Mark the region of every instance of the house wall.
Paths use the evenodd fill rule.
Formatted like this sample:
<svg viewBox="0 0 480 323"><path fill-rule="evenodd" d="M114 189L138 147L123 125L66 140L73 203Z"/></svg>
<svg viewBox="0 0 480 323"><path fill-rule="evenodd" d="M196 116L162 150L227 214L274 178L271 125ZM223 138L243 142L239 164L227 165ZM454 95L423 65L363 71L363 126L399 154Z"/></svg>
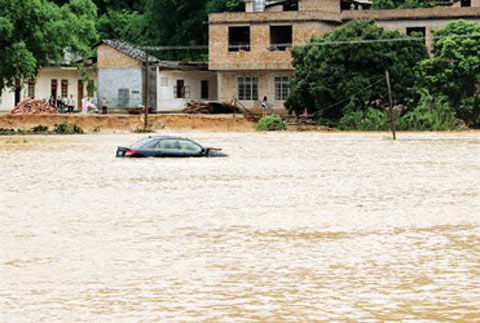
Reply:
<svg viewBox="0 0 480 323"><path fill-rule="evenodd" d="M187 102L194 101L200 101L217 100L217 80L216 73L212 72L192 71L171 71L159 70L157 76L157 111L161 112L170 111L179 111L184 109ZM184 80L185 86L190 88L190 96L185 98L175 98L174 90L178 80ZM209 80L209 96L208 100L201 98L201 80Z"/></svg>
<svg viewBox="0 0 480 323"><path fill-rule="evenodd" d="M292 70L291 60L292 60L290 51L270 51L270 26L275 26L292 25L292 35L293 45L301 44L310 39L312 35L321 35L333 29L333 25L321 21L315 22L300 22L293 24L290 22L280 22L229 25L225 24L210 24L210 38L209 69L214 70L262 70L277 69ZM251 49L247 52L230 52L228 48L229 34L229 26L244 26L250 24L250 41Z"/></svg>
<svg viewBox="0 0 480 323"><path fill-rule="evenodd" d="M287 76L291 77L293 75L293 71L230 71L218 72L218 90L219 88L218 100L222 102L231 102L234 98L238 98L238 78L248 76L259 78L258 91L259 100L253 101L240 101L241 104L248 109L256 108L260 108L262 98L267 96L268 101L274 109L283 110L284 108L284 101L275 101L275 82L274 84L275 77L282 76Z"/></svg>
<svg viewBox="0 0 480 323"><path fill-rule="evenodd" d="M77 109L79 106L78 104L80 100L79 94L78 82L84 80L84 78L80 72L76 68L62 67L45 67L40 70L36 79L34 98L39 99L48 99L51 94L51 81L56 78L57 82L57 96L61 95L61 84L62 80L68 80L68 96L73 95ZM2 98L0 104L0 111L10 111L14 108L15 102L14 89L4 89L2 92ZM21 99L22 101L28 98L28 84L24 84L21 91ZM96 72L89 72L89 78L94 81L95 81L97 77ZM84 97L87 96L86 82L84 82Z"/></svg>
<svg viewBox="0 0 480 323"><path fill-rule="evenodd" d="M113 68L118 67L127 67L138 68L143 66L141 62L129 56L124 54L113 48L105 44L100 44L97 48L97 67L109 67Z"/></svg>
<svg viewBox="0 0 480 323"><path fill-rule="evenodd" d="M299 11L321 11L340 12L340 0L303 0L299 1Z"/></svg>
<svg viewBox="0 0 480 323"><path fill-rule="evenodd" d="M109 103L107 107L116 109L121 108L130 108L137 107L144 104L143 100L144 84L144 72L142 67L98 67L98 94L99 98L106 98ZM128 99L124 100L119 97L119 89L128 89Z"/></svg>

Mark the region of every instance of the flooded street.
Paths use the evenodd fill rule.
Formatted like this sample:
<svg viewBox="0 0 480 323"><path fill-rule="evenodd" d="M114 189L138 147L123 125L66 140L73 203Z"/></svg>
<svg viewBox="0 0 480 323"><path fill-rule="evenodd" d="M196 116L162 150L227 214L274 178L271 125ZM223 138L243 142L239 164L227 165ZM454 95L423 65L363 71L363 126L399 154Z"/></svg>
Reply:
<svg viewBox="0 0 480 323"><path fill-rule="evenodd" d="M123 160L114 158L116 146L130 143L144 136L129 134L103 134L76 136L0 137L0 321L98 321L211 320L228 321L238 319L284 321L345 319L426 320L480 320L480 134L399 134L400 141L392 142L387 134L319 133L195 133L181 133L207 146L222 147L231 157L223 159L166 159Z"/></svg>

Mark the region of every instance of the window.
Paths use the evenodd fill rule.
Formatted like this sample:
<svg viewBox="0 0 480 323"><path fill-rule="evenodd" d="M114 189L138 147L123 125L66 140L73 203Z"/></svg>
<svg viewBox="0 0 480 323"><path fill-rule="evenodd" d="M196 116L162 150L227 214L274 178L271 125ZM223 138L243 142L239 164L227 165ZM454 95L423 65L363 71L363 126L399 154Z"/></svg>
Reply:
<svg viewBox="0 0 480 323"><path fill-rule="evenodd" d="M280 77L275 77L275 100L278 101L285 101L289 94L290 88L290 78L287 76L278 76Z"/></svg>
<svg viewBox="0 0 480 323"><path fill-rule="evenodd" d="M88 97L94 97L95 88L95 84L93 80L89 80L87 84L87 93Z"/></svg>
<svg viewBox="0 0 480 323"><path fill-rule="evenodd" d="M284 51L291 48L292 42L292 25L288 26L270 26L270 51Z"/></svg>
<svg viewBox="0 0 480 323"><path fill-rule="evenodd" d="M201 147L197 144L187 140L179 140L178 143L179 144L181 149L184 150L191 152L200 152L202 151L202 147Z"/></svg>
<svg viewBox="0 0 480 323"><path fill-rule="evenodd" d="M51 97L52 95L55 99L57 96L57 81L56 79L52 79L51 82Z"/></svg>
<svg viewBox="0 0 480 323"><path fill-rule="evenodd" d="M408 36L417 37L423 37L425 42L426 42L426 38L425 40L426 34L426 28L424 27L407 27L406 29L406 33Z"/></svg>
<svg viewBox="0 0 480 323"><path fill-rule="evenodd" d="M191 91L190 86L185 86L184 80L177 80L176 86L174 86L174 98L190 98Z"/></svg>
<svg viewBox="0 0 480 323"><path fill-rule="evenodd" d="M283 11L298 11L298 0L286 0L283 5Z"/></svg>
<svg viewBox="0 0 480 323"><path fill-rule="evenodd" d="M258 100L258 77L239 77L238 80L238 99L244 101L254 101Z"/></svg>
<svg viewBox="0 0 480 323"><path fill-rule="evenodd" d="M471 0L461 0L461 7L471 7Z"/></svg>
<svg viewBox="0 0 480 323"><path fill-rule="evenodd" d="M155 146L154 148L156 149L171 150L177 150L181 149L178 140L174 139L163 139L165 140L160 140Z"/></svg>
<svg viewBox="0 0 480 323"><path fill-rule="evenodd" d="M33 81L29 81L28 84L28 97L32 99L35 98L35 82Z"/></svg>
<svg viewBox="0 0 480 323"><path fill-rule="evenodd" d="M229 27L229 52L246 52L250 51L250 27Z"/></svg>
<svg viewBox="0 0 480 323"><path fill-rule="evenodd" d="M68 80L61 80L61 96L64 97L68 97Z"/></svg>
<svg viewBox="0 0 480 323"><path fill-rule="evenodd" d="M209 81L207 80L202 80L201 83L201 98L204 99L209 99Z"/></svg>

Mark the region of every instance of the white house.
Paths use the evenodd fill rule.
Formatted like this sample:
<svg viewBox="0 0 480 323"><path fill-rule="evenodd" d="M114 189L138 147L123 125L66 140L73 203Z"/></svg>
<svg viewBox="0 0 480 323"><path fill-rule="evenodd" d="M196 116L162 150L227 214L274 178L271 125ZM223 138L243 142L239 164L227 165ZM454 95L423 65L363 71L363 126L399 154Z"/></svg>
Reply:
<svg viewBox="0 0 480 323"><path fill-rule="evenodd" d="M65 98L73 95L76 102L76 107L80 109L81 99L84 97L96 97L96 72L92 70L88 72L88 81L76 67L60 66L50 66L41 68L36 78L33 82L28 82L23 85L20 94L19 102L28 98L43 99L48 99L52 95L56 97L60 96ZM11 111L15 106L15 92L13 88L6 88L1 91L0 100L0 112L6 112Z"/></svg>

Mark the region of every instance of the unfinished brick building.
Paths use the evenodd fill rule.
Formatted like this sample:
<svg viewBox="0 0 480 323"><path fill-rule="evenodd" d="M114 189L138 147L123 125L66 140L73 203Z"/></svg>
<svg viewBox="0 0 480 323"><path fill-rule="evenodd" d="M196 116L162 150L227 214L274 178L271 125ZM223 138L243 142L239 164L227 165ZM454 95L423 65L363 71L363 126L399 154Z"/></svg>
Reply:
<svg viewBox="0 0 480 323"><path fill-rule="evenodd" d="M373 18L379 26L404 33L419 32L425 34L427 46L431 43L430 39L434 29L441 27L456 19L465 19L480 23L480 0L440 0L441 7L418 9L372 10L369 0L246 0L245 12L210 14L209 19L209 69L217 72L218 100L229 101L236 98L248 108L258 107L265 95L275 109L284 109L283 103L289 91L289 81L294 71L292 66L290 48L295 45L301 45L310 39L312 35L321 35L356 18Z"/></svg>

